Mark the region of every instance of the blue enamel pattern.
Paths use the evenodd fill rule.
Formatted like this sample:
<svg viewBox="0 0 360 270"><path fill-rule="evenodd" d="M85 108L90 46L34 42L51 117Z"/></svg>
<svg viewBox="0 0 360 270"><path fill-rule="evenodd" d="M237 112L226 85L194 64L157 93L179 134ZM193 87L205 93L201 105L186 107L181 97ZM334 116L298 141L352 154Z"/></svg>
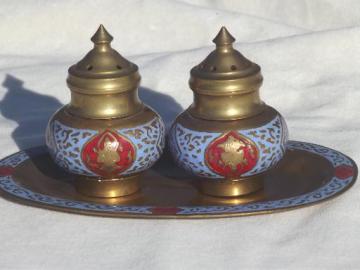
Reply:
<svg viewBox="0 0 360 270"><path fill-rule="evenodd" d="M46 132L46 143L50 153L56 163L65 170L75 174L90 176L99 176L87 168L82 160L81 155L84 145L101 131L86 129L79 129L65 125L55 119L48 126ZM131 142L135 149L137 154L134 162L128 169L121 173L121 176L129 175L143 171L151 167L160 157L163 151L165 144L165 130L163 122L160 117L156 117L147 123L131 128L127 128L115 130L116 133L122 136Z"/></svg>
<svg viewBox="0 0 360 270"><path fill-rule="evenodd" d="M176 122L170 132L170 146L171 152L177 164L185 170L198 176L213 179L223 179L224 177L216 173L209 168L205 160L205 153L208 146L217 138L223 135L223 133L215 132L210 132L191 130ZM243 177L255 175L263 172L269 169L278 163L284 155L286 142L288 137L287 132L287 128L285 122L279 114L271 121L265 125L256 128L241 130L237 131L238 133L252 141L257 147L259 154L258 161L254 168L242 175Z"/></svg>

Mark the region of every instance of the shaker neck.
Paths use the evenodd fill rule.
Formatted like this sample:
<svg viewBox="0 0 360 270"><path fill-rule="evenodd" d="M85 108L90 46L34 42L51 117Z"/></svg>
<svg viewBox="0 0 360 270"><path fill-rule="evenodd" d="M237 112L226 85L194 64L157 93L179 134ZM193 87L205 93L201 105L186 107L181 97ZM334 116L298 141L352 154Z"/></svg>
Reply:
<svg viewBox="0 0 360 270"><path fill-rule="evenodd" d="M259 90L249 92L231 95L225 95L217 96L207 95L201 94L194 92L194 99L193 103L188 110L191 115L197 118L208 120L235 120L242 119L254 116L263 112L265 108L265 104L261 100L259 94Z"/></svg>
<svg viewBox="0 0 360 270"><path fill-rule="evenodd" d="M188 110L191 115L198 118L209 120L232 120L248 118L259 114L265 110L266 106L260 98L259 90L263 80L261 73L257 73L249 77L230 80L214 80L204 79L193 76L190 79L189 84L193 92L194 98L193 103Z"/></svg>
<svg viewBox="0 0 360 270"><path fill-rule="evenodd" d="M129 76L105 79L85 79L69 74L67 81L68 86L71 91L71 99L70 103L67 107L67 110L70 114L84 118L99 119L105 119L129 117L143 110L144 106L139 98L138 91L138 87L140 83L140 77L137 72Z"/></svg>
<svg viewBox="0 0 360 270"><path fill-rule="evenodd" d="M71 114L79 117L93 119L104 119L123 118L131 116L136 114L140 112L144 109L144 105L141 101L138 96L138 89L134 89L133 91L122 92L105 95L88 95L76 92L77 91L71 91L71 100L66 110Z"/></svg>

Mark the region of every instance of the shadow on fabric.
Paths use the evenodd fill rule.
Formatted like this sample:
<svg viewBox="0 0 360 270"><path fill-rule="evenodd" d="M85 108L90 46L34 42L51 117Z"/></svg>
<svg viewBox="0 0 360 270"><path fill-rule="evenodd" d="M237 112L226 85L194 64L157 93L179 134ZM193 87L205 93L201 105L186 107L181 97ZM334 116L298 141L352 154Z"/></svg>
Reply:
<svg viewBox="0 0 360 270"><path fill-rule="evenodd" d="M53 97L37 93L24 87L24 81L12 75L8 74L2 84L7 90L6 94L0 102L0 113L7 119L17 122L18 126L12 133L13 138L20 150L43 144L45 143L44 139L45 131L48 121L52 114L63 105L60 101ZM162 117L165 123L169 126L176 116L182 111L182 108L172 97L140 86L139 95L142 101L158 112Z"/></svg>
<svg viewBox="0 0 360 270"><path fill-rule="evenodd" d="M13 76L8 74L2 84L7 90L7 91L4 97L0 102L0 113L6 118L17 122L18 126L12 133L13 138L20 150L32 147L38 145L43 145L46 126L51 115L62 106L61 102L55 98L50 96L37 93L24 87L24 82L21 80Z"/></svg>

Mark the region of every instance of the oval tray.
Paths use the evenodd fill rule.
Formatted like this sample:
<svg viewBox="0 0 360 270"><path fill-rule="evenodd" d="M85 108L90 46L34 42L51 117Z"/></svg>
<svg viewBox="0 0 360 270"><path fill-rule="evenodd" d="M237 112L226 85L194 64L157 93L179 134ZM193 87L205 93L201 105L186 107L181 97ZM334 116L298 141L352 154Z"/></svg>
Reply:
<svg viewBox="0 0 360 270"><path fill-rule="evenodd" d="M202 218L225 217L272 213L311 205L335 197L350 188L356 180L357 174L356 164L350 158L339 152L322 146L302 142L290 141L287 146L286 154L278 166L270 171L265 177L265 185L263 190L253 194L232 199L211 197L198 193L194 184L194 177L177 168L172 162L168 154L164 155L157 165L144 174L141 191L133 195L117 198L107 199L87 197L77 193L72 184L73 176L65 173L54 164L48 155L45 147L34 148L16 153L0 161L0 193L3 197L20 203L49 209L81 214L116 217L163 218Z"/></svg>

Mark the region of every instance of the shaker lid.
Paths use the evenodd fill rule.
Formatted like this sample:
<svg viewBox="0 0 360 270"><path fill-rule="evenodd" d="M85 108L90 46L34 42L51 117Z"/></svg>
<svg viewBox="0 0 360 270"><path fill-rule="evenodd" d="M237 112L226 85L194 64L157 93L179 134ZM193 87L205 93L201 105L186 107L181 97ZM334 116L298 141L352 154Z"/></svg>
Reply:
<svg viewBox="0 0 360 270"><path fill-rule="evenodd" d="M224 26L223 26L213 41L216 45L216 49L209 54L202 62L191 69L190 87L195 91L216 92L225 94L229 92L244 90L250 86L261 86L262 78L259 65L250 61L234 48L232 44L234 43L235 39Z"/></svg>
<svg viewBox="0 0 360 270"><path fill-rule="evenodd" d="M70 73L67 81L70 87L73 88L79 92L94 92L108 94L109 91L114 92L118 92L125 91L138 86L140 80L140 76L138 73L138 66L126 59L113 49L110 44L113 38L107 31L103 25L101 25L91 39L94 44L94 48L86 54L86 56L76 64L71 66L68 71ZM111 84L101 82L101 79L107 80L109 79L113 80Z"/></svg>

